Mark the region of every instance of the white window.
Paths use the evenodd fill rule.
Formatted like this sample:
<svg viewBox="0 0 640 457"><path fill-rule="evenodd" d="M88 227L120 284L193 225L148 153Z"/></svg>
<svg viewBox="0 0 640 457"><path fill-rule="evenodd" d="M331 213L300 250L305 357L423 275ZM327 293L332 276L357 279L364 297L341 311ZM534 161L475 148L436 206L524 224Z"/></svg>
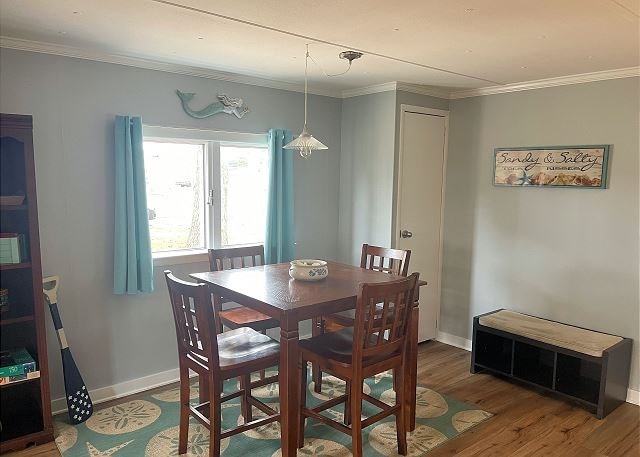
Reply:
<svg viewBox="0 0 640 457"><path fill-rule="evenodd" d="M145 127L144 151L148 215L152 250L155 255L168 255L221 247L263 243L265 231L268 175L266 136L260 135L227 134L155 127ZM222 138L227 136L229 140L212 140L205 137Z"/></svg>

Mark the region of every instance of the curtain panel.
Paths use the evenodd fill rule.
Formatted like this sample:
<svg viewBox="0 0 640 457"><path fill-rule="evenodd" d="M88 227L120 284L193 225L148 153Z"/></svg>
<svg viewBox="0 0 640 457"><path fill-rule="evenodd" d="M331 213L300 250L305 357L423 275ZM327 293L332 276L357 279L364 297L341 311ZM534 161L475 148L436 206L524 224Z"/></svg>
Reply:
<svg viewBox="0 0 640 457"><path fill-rule="evenodd" d="M148 293L153 291L153 264L148 221L144 164L142 121L140 117L116 116L115 124L115 218L114 257L114 294L127 294Z"/></svg>
<svg viewBox="0 0 640 457"><path fill-rule="evenodd" d="M282 148L293 139L290 131L282 129L271 129L268 134L269 178L266 231L265 240L265 259L268 264L286 262L293 259L295 254L294 243L293 160L293 152Z"/></svg>

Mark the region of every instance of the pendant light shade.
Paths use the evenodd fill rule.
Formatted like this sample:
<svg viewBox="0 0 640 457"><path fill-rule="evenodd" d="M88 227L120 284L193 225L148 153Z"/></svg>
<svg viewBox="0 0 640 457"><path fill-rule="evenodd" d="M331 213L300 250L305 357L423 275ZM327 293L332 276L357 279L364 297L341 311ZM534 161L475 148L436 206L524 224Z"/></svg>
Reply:
<svg viewBox="0 0 640 457"><path fill-rule="evenodd" d="M284 146L284 149L294 149L299 151L300 155L304 158L308 158L313 150L325 150L329 148L308 132L307 125L307 88L308 84L307 81L308 63L309 55L308 46L307 44L305 60L305 78L304 101L304 124L302 132L293 140Z"/></svg>
<svg viewBox="0 0 640 457"><path fill-rule="evenodd" d="M298 150L301 156L305 158L308 158L313 150L324 150L328 149L328 147L315 138L308 132L306 124L305 124L301 133L296 138L283 147L286 149L294 149Z"/></svg>

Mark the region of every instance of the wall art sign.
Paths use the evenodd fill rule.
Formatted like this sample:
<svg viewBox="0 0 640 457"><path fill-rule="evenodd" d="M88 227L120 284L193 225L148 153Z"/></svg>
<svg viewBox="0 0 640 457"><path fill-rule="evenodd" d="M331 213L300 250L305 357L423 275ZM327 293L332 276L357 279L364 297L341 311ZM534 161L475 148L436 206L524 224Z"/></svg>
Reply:
<svg viewBox="0 0 640 457"><path fill-rule="evenodd" d="M528 186L593 188L605 189L607 182L607 168L610 145L591 145L585 146L518 147L514 148L495 148L494 153L494 186L513 186L517 187Z"/></svg>
<svg viewBox="0 0 640 457"><path fill-rule="evenodd" d="M232 114L241 119L249 110L248 106L245 105L242 98L233 98L223 94L217 95L218 101L210 104L204 108L199 110L195 110L190 107L189 104L194 97L196 93L185 93L176 89L176 93L180 99L183 109L189 116L200 119L209 117L221 113Z"/></svg>

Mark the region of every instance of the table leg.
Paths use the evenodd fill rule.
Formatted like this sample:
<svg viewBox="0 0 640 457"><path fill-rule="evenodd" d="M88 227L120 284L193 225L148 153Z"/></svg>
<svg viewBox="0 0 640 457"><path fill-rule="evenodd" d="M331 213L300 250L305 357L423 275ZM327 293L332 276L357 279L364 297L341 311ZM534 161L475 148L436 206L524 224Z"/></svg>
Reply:
<svg viewBox="0 0 640 457"><path fill-rule="evenodd" d="M409 344L406 345L407 349L406 361L405 384L405 400L408 404L406 410L406 429L411 432L415 429L416 417L416 405L417 397L416 393L417 385L417 357L419 310L419 303L415 302L410 323L409 340Z"/></svg>
<svg viewBox="0 0 640 457"><path fill-rule="evenodd" d="M283 457L295 457L297 453L300 401L299 388L300 380L298 374L298 344L299 340L298 323L281 321L279 382L281 421L281 449Z"/></svg>

